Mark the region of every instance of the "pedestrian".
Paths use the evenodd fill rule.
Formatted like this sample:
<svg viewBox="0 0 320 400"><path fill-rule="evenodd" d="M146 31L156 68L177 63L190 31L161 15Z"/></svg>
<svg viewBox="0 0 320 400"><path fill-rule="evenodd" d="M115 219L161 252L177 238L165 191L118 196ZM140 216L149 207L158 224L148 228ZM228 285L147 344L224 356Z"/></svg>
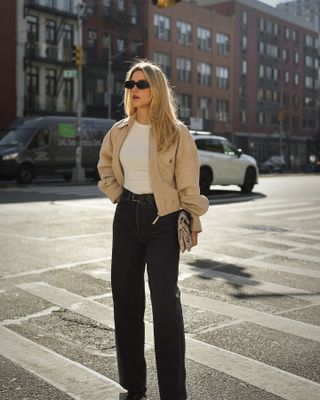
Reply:
<svg viewBox="0 0 320 400"><path fill-rule="evenodd" d="M144 329L145 294L144 277L145 265L147 269L153 317L156 361L160 400L187 400L186 386L184 326L178 285L179 244L177 230L178 211L183 208L191 214L192 246L196 245L201 226L199 217L208 210L208 199L199 193L199 161L196 147L190 133L184 124L177 119L173 96L166 77L158 66L147 60L139 60L128 70L124 86L124 107L127 118L115 123L104 139L101 147L98 169L100 175L99 188L113 203L117 203L113 224L113 239L111 273L111 281L114 309L116 348L120 383L127 391L126 400L146 400L146 363L144 353L145 334Z"/></svg>

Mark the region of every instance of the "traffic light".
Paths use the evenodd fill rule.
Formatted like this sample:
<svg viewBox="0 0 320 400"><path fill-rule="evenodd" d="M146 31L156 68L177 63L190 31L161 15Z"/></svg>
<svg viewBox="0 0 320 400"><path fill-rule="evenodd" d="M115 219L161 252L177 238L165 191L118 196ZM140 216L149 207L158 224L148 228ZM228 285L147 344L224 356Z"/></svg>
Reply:
<svg viewBox="0 0 320 400"><path fill-rule="evenodd" d="M177 3L178 3L182 0L152 0L152 3L158 7L161 8L165 8L176 4Z"/></svg>
<svg viewBox="0 0 320 400"><path fill-rule="evenodd" d="M81 68L83 64L83 50L81 45L76 45L78 46L73 46L72 60L78 68Z"/></svg>

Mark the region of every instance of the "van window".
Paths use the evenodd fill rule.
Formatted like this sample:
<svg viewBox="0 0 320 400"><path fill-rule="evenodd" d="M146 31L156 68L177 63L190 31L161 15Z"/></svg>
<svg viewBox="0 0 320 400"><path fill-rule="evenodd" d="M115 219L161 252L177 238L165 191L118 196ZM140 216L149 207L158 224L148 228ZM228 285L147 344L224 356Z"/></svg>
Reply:
<svg viewBox="0 0 320 400"><path fill-rule="evenodd" d="M31 142L29 148L32 149L41 148L47 146L49 143L49 133L48 129L44 128L40 128L42 129L39 129L34 137Z"/></svg>
<svg viewBox="0 0 320 400"><path fill-rule="evenodd" d="M30 138L34 129L28 129L20 128L16 130L12 130L5 136L0 140L0 145L3 146L10 146L8 145L15 146L20 145L22 146L26 144Z"/></svg>

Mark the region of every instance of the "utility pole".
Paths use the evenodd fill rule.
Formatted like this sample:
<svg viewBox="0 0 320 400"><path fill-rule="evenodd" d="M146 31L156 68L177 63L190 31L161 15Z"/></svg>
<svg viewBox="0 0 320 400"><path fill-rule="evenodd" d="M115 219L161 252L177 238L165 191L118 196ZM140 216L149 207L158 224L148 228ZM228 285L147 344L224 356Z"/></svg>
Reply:
<svg viewBox="0 0 320 400"><path fill-rule="evenodd" d="M78 93L77 106L77 119L76 126L77 124L76 147L76 164L72 171L72 182L80 182L85 180L85 172L82 166L82 154L81 137L82 129L81 125L82 111L82 74L83 58L82 35L82 19L84 11L84 7L82 3L79 3L77 13L77 39L76 54L77 78Z"/></svg>

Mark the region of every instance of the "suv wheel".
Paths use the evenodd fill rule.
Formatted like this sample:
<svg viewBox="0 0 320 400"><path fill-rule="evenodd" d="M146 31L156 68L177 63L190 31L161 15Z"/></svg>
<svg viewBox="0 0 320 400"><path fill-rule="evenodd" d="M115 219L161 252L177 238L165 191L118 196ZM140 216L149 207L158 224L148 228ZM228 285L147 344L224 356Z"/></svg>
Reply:
<svg viewBox="0 0 320 400"><path fill-rule="evenodd" d="M256 174L254 169L252 168L248 168L246 171L243 185L240 186L242 193L251 193L253 188L255 184L256 178Z"/></svg>
<svg viewBox="0 0 320 400"><path fill-rule="evenodd" d="M209 192L211 184L213 180L212 173L209 169L204 169L200 170L200 183L199 181L200 190L201 194L206 194Z"/></svg>
<svg viewBox="0 0 320 400"><path fill-rule="evenodd" d="M30 165L26 164L20 166L17 176L17 180L19 183L26 184L31 183L35 175L34 167Z"/></svg>

